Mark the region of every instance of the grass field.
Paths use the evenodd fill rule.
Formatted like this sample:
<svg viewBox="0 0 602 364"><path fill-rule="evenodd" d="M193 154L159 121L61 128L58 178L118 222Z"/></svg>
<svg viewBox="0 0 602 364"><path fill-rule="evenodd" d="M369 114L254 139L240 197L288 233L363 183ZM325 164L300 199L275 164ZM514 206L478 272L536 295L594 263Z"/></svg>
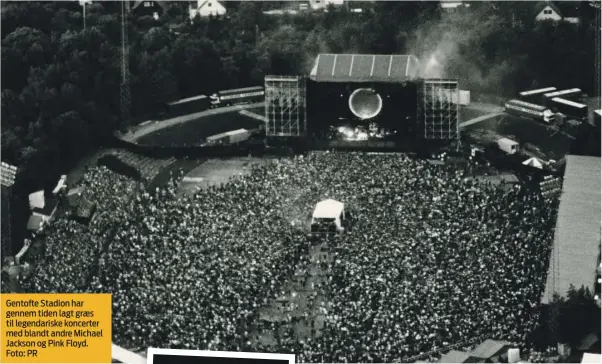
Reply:
<svg viewBox="0 0 602 364"><path fill-rule="evenodd" d="M233 158L212 158L204 162L197 167L189 171L181 182L179 190L179 194L188 194L193 193L196 189L203 188L214 185L219 185L226 182L232 177L244 175L250 172L251 166L257 164L264 164L269 162L270 158L258 158L237 157Z"/></svg>
<svg viewBox="0 0 602 364"><path fill-rule="evenodd" d="M239 114L238 110L227 113L207 116L150 133L139 138L137 143L145 145L180 146L184 146L199 145L203 143L206 137L217 134L241 128L250 129L256 128L261 124L257 120ZM255 112L259 109L250 109L251 111Z"/></svg>

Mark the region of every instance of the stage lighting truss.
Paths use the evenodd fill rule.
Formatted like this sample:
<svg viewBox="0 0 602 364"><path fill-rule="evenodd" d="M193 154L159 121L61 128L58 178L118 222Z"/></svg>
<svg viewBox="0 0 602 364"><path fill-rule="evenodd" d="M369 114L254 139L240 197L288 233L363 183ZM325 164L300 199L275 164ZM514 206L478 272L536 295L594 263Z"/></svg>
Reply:
<svg viewBox="0 0 602 364"><path fill-rule="evenodd" d="M424 128L424 138L432 140L459 140L460 134L459 127L458 84L458 80L430 79L424 79L419 89L418 105L417 110L418 111L417 120L423 124Z"/></svg>
<svg viewBox="0 0 602 364"><path fill-rule="evenodd" d="M294 76L265 76L265 94L266 130L266 136L271 137L294 137L305 136L307 132L306 97L306 85L304 77Z"/></svg>

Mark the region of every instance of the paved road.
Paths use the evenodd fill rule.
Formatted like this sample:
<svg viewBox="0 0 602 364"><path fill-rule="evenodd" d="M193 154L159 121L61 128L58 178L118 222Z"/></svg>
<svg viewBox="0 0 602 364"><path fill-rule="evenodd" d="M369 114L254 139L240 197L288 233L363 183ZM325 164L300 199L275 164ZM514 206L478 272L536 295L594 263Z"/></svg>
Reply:
<svg viewBox="0 0 602 364"><path fill-rule="evenodd" d="M215 108L192 114L185 115L170 119L145 123L136 127L124 134L118 135L123 139L127 141L135 141L143 136L156 131L159 130L207 116L243 110L251 108L261 107L265 104L261 101L260 103L248 104L225 107Z"/></svg>
<svg viewBox="0 0 602 364"><path fill-rule="evenodd" d="M250 117L262 122L266 122L267 119L266 118L264 115L260 115L256 113L252 112L248 110L241 110L239 113L242 115Z"/></svg>
<svg viewBox="0 0 602 364"><path fill-rule="evenodd" d="M259 119L265 117L247 111L247 109L261 107L265 103L261 102L259 103L232 106L206 110L201 112L182 116L166 120L160 121L146 122L134 128L125 134L120 135L124 140L131 141L135 141L148 134L162 129L167 128L203 117L236 111L238 111L242 114ZM469 109L481 111L490 113L467 121L460 124L460 128L475 124L503 114L501 107L495 105L483 103L471 103Z"/></svg>
<svg viewBox="0 0 602 364"><path fill-rule="evenodd" d="M459 124L459 127L462 128L493 118L505 114L502 112L496 112L485 115L466 121Z"/></svg>
<svg viewBox="0 0 602 364"><path fill-rule="evenodd" d="M469 109L483 111L491 113L500 112L504 109L501 106L497 105L479 102L471 102L469 106L467 108Z"/></svg>

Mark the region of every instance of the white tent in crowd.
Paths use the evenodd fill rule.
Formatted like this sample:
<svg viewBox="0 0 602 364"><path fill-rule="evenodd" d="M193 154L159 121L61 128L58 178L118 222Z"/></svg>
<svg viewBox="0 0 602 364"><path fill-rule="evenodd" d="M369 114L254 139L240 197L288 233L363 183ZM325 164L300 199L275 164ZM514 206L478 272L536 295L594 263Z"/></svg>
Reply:
<svg viewBox="0 0 602 364"><path fill-rule="evenodd" d="M529 166L540 169L543 169L543 162L537 158L533 157L528 159L523 162L523 165Z"/></svg>
<svg viewBox="0 0 602 364"><path fill-rule="evenodd" d="M344 216L344 203L331 199L327 199L317 203L313 213L313 219L335 219L341 216Z"/></svg>

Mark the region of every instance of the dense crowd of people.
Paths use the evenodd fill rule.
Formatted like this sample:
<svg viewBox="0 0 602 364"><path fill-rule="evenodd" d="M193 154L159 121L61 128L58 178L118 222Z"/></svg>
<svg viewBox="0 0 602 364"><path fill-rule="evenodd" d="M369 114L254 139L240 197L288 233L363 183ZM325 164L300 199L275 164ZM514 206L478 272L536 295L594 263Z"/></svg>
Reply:
<svg viewBox="0 0 602 364"><path fill-rule="evenodd" d="M46 237L46 259L25 285L36 292L69 292L88 291L113 293L113 336L115 342L130 348L164 347L194 349L294 352L301 362L392 362L481 336L523 342L535 323L538 302L542 293L555 220L555 203L520 185L510 190L468 179L468 166L435 165L400 154L317 153L255 166L249 174L180 198L175 180L157 191L138 192L136 184L98 167L86 176L86 183L95 194L100 210L88 228L60 218ZM318 290L330 302L319 309L326 320L320 334L308 340L279 342L277 347L266 348L252 344L251 336L258 326L258 312L280 293L313 243L307 236L306 223L316 202L329 197L345 203L353 219L353 228L335 240L332 259L324 263L328 275Z"/></svg>
<svg viewBox="0 0 602 364"><path fill-rule="evenodd" d="M126 205L128 198L139 186L133 181L125 177L112 172L105 167L96 166L87 170L81 183L83 190L83 196L99 207L97 213L89 225L84 225L75 221L73 217L75 210L68 211L64 214L53 220L42 234L44 255L41 260L35 264L35 274L23 283L24 289L34 292L43 292L58 293L71 292L76 293L90 291L90 280L97 276L98 258L110 239L114 229L118 228L119 220L127 217L128 211Z"/></svg>

